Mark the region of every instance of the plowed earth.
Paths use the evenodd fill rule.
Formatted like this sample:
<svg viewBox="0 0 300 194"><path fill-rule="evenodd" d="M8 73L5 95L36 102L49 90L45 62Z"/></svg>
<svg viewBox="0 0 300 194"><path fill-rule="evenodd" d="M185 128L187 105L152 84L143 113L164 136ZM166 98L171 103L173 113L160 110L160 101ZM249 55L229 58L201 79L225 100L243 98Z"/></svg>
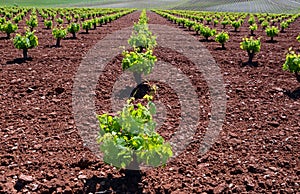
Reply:
<svg viewBox="0 0 300 194"><path fill-rule="evenodd" d="M87 51L101 39L110 33L132 25L138 20L140 12L135 12L89 32L91 34L78 34L77 40L63 39L61 48L52 48L55 42L49 30L38 27L36 33L39 38L39 47L29 51L30 60L25 62L15 58L21 57L21 52L15 49L10 40L0 39L0 57L0 135L1 139L0 154L0 193L142 193L220 193L224 192L233 193L249 192L256 193L297 193L300 189L300 146L300 119L299 84L291 73L283 72L281 66L284 62L287 49L292 46L299 51L300 43L295 39L300 30L300 17L286 31L275 38L276 42L271 44L261 28L256 33L256 37L262 36L262 50L254 57L257 67L242 64L247 61L246 53L239 48L239 41L250 33L245 22L238 32L233 32L231 26L224 29L230 33L230 41L225 45L227 50L220 50L218 44L212 41L205 42L193 32L188 32L200 44L204 44L210 52L221 69L226 89L227 105L226 116L221 133L212 148L204 156L197 153L208 122L210 107L210 98L207 85L200 72L195 71L191 62L181 54L170 49L158 46L154 51L159 60L167 61L189 76L193 85L197 88L197 93L201 107L199 107L199 124L193 141L187 148L185 152L172 160L164 167L143 171L141 181L136 184L124 177L124 173L104 163L84 145L76 127L72 111L72 85L76 71ZM173 89L162 83L156 83L159 87L157 100L164 104L167 111L166 120L158 131L167 139L171 137L178 125L180 114L178 97ZM110 97L113 83L122 72L120 64L122 57L117 55L107 66L107 71L99 80L96 93L97 97L96 105L98 113L111 111ZM149 24L156 24L172 26L182 31L188 31L153 13L148 12ZM218 31L222 31L221 26L217 26ZM25 24L21 23L20 30Z"/></svg>

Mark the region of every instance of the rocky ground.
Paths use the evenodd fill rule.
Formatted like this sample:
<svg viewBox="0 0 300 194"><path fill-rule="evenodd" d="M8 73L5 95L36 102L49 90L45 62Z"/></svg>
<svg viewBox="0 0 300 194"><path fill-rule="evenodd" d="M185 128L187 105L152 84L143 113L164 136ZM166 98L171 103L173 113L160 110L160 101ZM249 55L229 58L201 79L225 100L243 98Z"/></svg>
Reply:
<svg viewBox="0 0 300 194"><path fill-rule="evenodd" d="M148 12L149 24L167 25L186 32L188 36L193 36L196 42L206 47L220 67L226 90L227 105L226 116L221 133L212 148L204 155L199 155L198 150L210 117L210 96L206 82L201 73L193 68L193 63L180 53L168 48L158 46L153 51L159 60L169 62L189 77L199 98L199 123L192 142L181 155L173 159L164 167L143 171L141 181L134 184L124 177L124 172L103 163L95 154L85 147L76 127L72 110L72 93L73 79L83 58L91 47L110 33L132 25L138 20L140 12L134 12L87 34L79 34L76 40L67 39L62 41L62 47L54 48L55 41L49 31L39 26L36 33L39 38L39 47L29 51L30 61L23 62L19 59L21 52L15 49L10 40L0 39L0 56L0 134L1 138L0 157L0 193L7 193L120 193L220 193L224 192L233 193L249 192L256 193L297 193L299 189L300 162L299 151L300 117L299 84L291 73L282 71L286 51L291 45L299 51L300 45L295 38L300 30L299 17L286 32L275 37L276 43L270 43L261 28L256 33L256 38L261 36L262 44L261 52L254 57L258 67L243 65L247 58L246 52L238 48L242 37L249 35L249 31L246 22L236 33L228 26L225 30L230 32L230 40L226 45L227 50L220 50L218 43L203 41L201 37L174 24L152 12ZM167 140L177 130L180 114L180 105L178 97L172 88L165 84L158 82L159 89L156 101L165 104L167 118L158 130ZM120 55L107 65L105 74L101 75L96 90L97 101L95 102L98 113L111 111L110 97L113 83L122 72L120 64L122 59ZM221 26L216 26L217 30L222 31Z"/></svg>

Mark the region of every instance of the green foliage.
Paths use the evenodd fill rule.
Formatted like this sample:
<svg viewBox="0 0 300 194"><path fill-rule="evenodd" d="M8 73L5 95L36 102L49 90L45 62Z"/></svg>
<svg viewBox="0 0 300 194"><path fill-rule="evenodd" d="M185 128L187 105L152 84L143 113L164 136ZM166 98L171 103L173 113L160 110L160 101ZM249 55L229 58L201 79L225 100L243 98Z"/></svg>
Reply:
<svg viewBox="0 0 300 194"><path fill-rule="evenodd" d="M214 21L213 19L213 23L215 27L219 22L219 21L215 19Z"/></svg>
<svg viewBox="0 0 300 194"><path fill-rule="evenodd" d="M38 26L38 21L36 16L31 15L29 20L26 20L26 23L28 27L29 27L32 32L34 28Z"/></svg>
<svg viewBox="0 0 300 194"><path fill-rule="evenodd" d="M99 21L98 20L100 19L97 18L95 18L91 20L91 22L94 27L95 30Z"/></svg>
<svg viewBox="0 0 300 194"><path fill-rule="evenodd" d="M241 22L239 21L234 21L230 24L234 27L234 31L238 31L236 30L241 26Z"/></svg>
<svg viewBox="0 0 300 194"><path fill-rule="evenodd" d="M200 16L199 18L198 16L198 21L200 21L202 23L204 21L204 17Z"/></svg>
<svg viewBox="0 0 300 194"><path fill-rule="evenodd" d="M263 17L262 17L258 18L259 25L260 24L264 21L265 21L265 18Z"/></svg>
<svg viewBox="0 0 300 194"><path fill-rule="evenodd" d="M26 59L27 59L27 50L30 49L34 48L34 47L38 46L38 38L34 34L35 31L30 31L26 30L26 32L24 36L17 34L13 40L13 42L14 46L18 49L22 49L23 51L23 58Z"/></svg>
<svg viewBox="0 0 300 194"><path fill-rule="evenodd" d="M146 11L147 10L143 9L139 19L139 24L147 24L148 20L148 17L146 15Z"/></svg>
<svg viewBox="0 0 300 194"><path fill-rule="evenodd" d="M51 29L53 24L54 23L50 20L44 20L44 24L47 29Z"/></svg>
<svg viewBox="0 0 300 194"><path fill-rule="evenodd" d="M189 31L194 24L195 26L195 22L193 21L191 21L187 19L185 21L184 19L184 24L187 28L188 26Z"/></svg>
<svg viewBox="0 0 300 194"><path fill-rule="evenodd" d="M63 24L64 20L62 18L58 18L57 20L56 18L56 22L59 24Z"/></svg>
<svg viewBox="0 0 300 194"><path fill-rule="evenodd" d="M76 22L78 21L79 17L79 15L77 14L73 16L75 17L74 18Z"/></svg>
<svg viewBox="0 0 300 194"><path fill-rule="evenodd" d="M69 24L71 22L72 18L71 16L67 16L66 19L68 22Z"/></svg>
<svg viewBox="0 0 300 194"><path fill-rule="evenodd" d="M227 32L223 32L223 31L219 33L215 36L215 41L221 44L223 49L225 49L225 48L224 44L229 40L229 36Z"/></svg>
<svg viewBox="0 0 300 194"><path fill-rule="evenodd" d="M240 48L243 50L247 51L249 58L248 63L252 63L252 59L253 59L255 53L259 52L261 47L261 43L260 39L255 40L252 36L249 38L243 38L243 40L240 44Z"/></svg>
<svg viewBox="0 0 300 194"><path fill-rule="evenodd" d="M230 21L226 19L227 20L223 20L221 23L223 26L224 29L226 26L227 25L231 22Z"/></svg>
<svg viewBox="0 0 300 194"><path fill-rule="evenodd" d="M212 20L212 18L210 17L206 17L205 19L207 23L208 26Z"/></svg>
<svg viewBox="0 0 300 194"><path fill-rule="evenodd" d="M38 46L38 40L37 36L34 35L34 31L32 32L31 32L27 30L24 36L17 34L13 41L14 46L18 49L30 49L35 47Z"/></svg>
<svg viewBox="0 0 300 194"><path fill-rule="evenodd" d="M75 37L76 39L76 34L80 29L80 25L76 23L72 23L67 27L67 31L70 33L72 33L74 39Z"/></svg>
<svg viewBox="0 0 300 194"><path fill-rule="evenodd" d="M5 23L1 26L0 30L6 33L7 35L7 39L11 38L10 37L10 34L16 32L18 30L18 26L14 24L13 24L9 21Z"/></svg>
<svg viewBox="0 0 300 194"><path fill-rule="evenodd" d="M140 17L143 20L138 20L140 21L136 24L134 24L134 29L131 36L128 41L129 45L135 49L137 49L138 52L142 52L144 48L145 49L151 49L155 47L157 43L156 42L156 37L151 34L153 33L149 30L147 22L146 24L145 22L149 20L148 19L146 15L145 16L143 11Z"/></svg>
<svg viewBox="0 0 300 194"><path fill-rule="evenodd" d="M290 25L286 22L284 21L280 23L281 31L282 32L284 32L284 28L285 29Z"/></svg>
<svg viewBox="0 0 300 194"><path fill-rule="evenodd" d="M263 28L264 30L268 25L269 27L269 22L265 20L265 21L262 22L261 25Z"/></svg>
<svg viewBox="0 0 300 194"><path fill-rule="evenodd" d="M6 19L2 17L0 17L0 25L5 23L6 21Z"/></svg>
<svg viewBox="0 0 300 194"><path fill-rule="evenodd" d="M268 26L266 30L265 30L268 37L271 37L271 41L273 41L273 37L277 36L279 32L279 31L278 27L272 26L273 27Z"/></svg>
<svg viewBox="0 0 300 194"><path fill-rule="evenodd" d="M243 40L240 44L240 48L242 49L250 52L254 52L255 53L260 51L260 48L261 44L260 39L254 40L256 39L252 39L254 38L252 37L248 38L243 38Z"/></svg>
<svg viewBox="0 0 300 194"><path fill-rule="evenodd" d="M206 26L200 29L202 30L200 31L201 35L205 37L206 40L208 40L208 38L215 35L216 34L216 30L214 29L209 28L209 27Z"/></svg>
<svg viewBox="0 0 300 194"><path fill-rule="evenodd" d="M289 24L288 25L294 22L294 19L291 18L285 21Z"/></svg>
<svg viewBox="0 0 300 194"><path fill-rule="evenodd" d="M300 32L296 39L300 42Z"/></svg>
<svg viewBox="0 0 300 194"><path fill-rule="evenodd" d="M173 155L171 147L169 143L165 143L164 139L155 130L156 124L153 120L152 116L156 111L155 104L150 101L145 105L138 103L134 104L133 99L130 99L124 107L121 112L119 112L117 116L111 116L107 114L97 115L100 125L99 137L97 139L100 145L100 149L104 154L104 161L109 164L119 168L124 168L129 166L135 159L140 165L141 163L155 167L166 164L167 160Z"/></svg>
<svg viewBox="0 0 300 194"><path fill-rule="evenodd" d="M85 20L82 24L82 28L86 30L86 33L88 33L88 30L92 29L93 25L92 21L88 20L86 22Z"/></svg>
<svg viewBox="0 0 300 194"><path fill-rule="evenodd" d="M250 32L251 30L251 35L254 35L254 31L258 29L258 27L256 23L252 24L254 25L249 26Z"/></svg>
<svg viewBox="0 0 300 194"><path fill-rule="evenodd" d="M299 73L300 71L300 54L296 54L295 51L292 50L292 48L290 48L289 51L286 56L286 60L284 64L283 65L283 70L288 71L292 73Z"/></svg>
<svg viewBox="0 0 300 194"><path fill-rule="evenodd" d="M13 20L17 25L22 19L22 18L19 14L17 17L16 15L13 19Z"/></svg>
<svg viewBox="0 0 300 194"><path fill-rule="evenodd" d="M249 18L248 23L249 25L253 25L255 23L255 19L253 15L252 14Z"/></svg>
<svg viewBox="0 0 300 194"><path fill-rule="evenodd" d="M67 34L67 30L61 27L62 28L54 28L52 31L52 35L56 38L65 38Z"/></svg>
<svg viewBox="0 0 300 194"><path fill-rule="evenodd" d="M148 50L145 52L139 52L131 51L133 52L124 51L123 54L124 57L122 61L122 68L123 70L127 70L127 69L135 73L143 74L145 75L150 74L154 66L157 59L152 53L152 50Z"/></svg>
<svg viewBox="0 0 300 194"><path fill-rule="evenodd" d="M56 43L56 47L60 47L60 40L66 37L67 33L67 30L61 27L59 28L54 28L52 31L52 35L55 36L53 37L57 39Z"/></svg>
<svg viewBox="0 0 300 194"><path fill-rule="evenodd" d="M194 31L198 34L201 30L203 28L203 24L198 23L193 26Z"/></svg>

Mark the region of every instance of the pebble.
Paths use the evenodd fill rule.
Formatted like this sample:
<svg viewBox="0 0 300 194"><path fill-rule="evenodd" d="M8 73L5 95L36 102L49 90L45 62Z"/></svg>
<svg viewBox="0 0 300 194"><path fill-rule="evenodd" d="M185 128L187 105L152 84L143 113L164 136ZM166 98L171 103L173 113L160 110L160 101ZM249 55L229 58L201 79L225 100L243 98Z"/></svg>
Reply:
<svg viewBox="0 0 300 194"><path fill-rule="evenodd" d="M220 193L224 192L224 191L226 188L227 187L225 183L222 183L220 184L216 187L214 188L213 193Z"/></svg>
<svg viewBox="0 0 300 194"><path fill-rule="evenodd" d="M85 175L80 175L79 174L78 179L87 179L87 176Z"/></svg>
<svg viewBox="0 0 300 194"><path fill-rule="evenodd" d="M269 167L269 169L275 172L279 171L278 170L276 167L271 167L273 166Z"/></svg>
<svg viewBox="0 0 300 194"><path fill-rule="evenodd" d="M274 121L270 121L269 120L268 125L270 125L274 127L279 127L280 126L279 122Z"/></svg>
<svg viewBox="0 0 300 194"><path fill-rule="evenodd" d="M38 189L39 185L37 184L32 184L32 188L31 189L32 191L36 191Z"/></svg>
<svg viewBox="0 0 300 194"><path fill-rule="evenodd" d="M35 179L31 176L26 175L22 174L19 176L19 180L26 182L33 182L34 180Z"/></svg>

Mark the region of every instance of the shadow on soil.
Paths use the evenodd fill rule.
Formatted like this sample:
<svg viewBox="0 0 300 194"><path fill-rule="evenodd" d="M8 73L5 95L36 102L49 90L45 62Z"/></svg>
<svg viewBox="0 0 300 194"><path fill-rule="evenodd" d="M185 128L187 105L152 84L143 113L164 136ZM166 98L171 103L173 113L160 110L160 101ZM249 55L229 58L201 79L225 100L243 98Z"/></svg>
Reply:
<svg viewBox="0 0 300 194"><path fill-rule="evenodd" d="M86 183L84 184L83 193L87 193L85 194L92 193L102 194L115 193L142 193L142 186L141 182L142 178L142 174L141 171L135 170L125 170L122 172L126 175L118 178L115 178L110 174L107 175L107 177L100 177L94 176L91 178L86 180Z"/></svg>
<svg viewBox="0 0 300 194"><path fill-rule="evenodd" d="M146 82L142 82L134 88L132 87L127 86L123 89L119 91L116 93L116 97L119 99L124 99L134 97L136 99L142 99L147 93L148 95L150 94L152 90L151 85L150 85Z"/></svg>
<svg viewBox="0 0 300 194"><path fill-rule="evenodd" d="M11 61L7 61L6 65L7 64L17 64L15 63L20 64L25 63L27 61L32 61L32 58L30 57L26 58L28 59L21 58L17 58Z"/></svg>
<svg viewBox="0 0 300 194"><path fill-rule="evenodd" d="M279 42L276 40L266 40L266 43L271 43L271 44Z"/></svg>
<svg viewBox="0 0 300 194"><path fill-rule="evenodd" d="M45 45L44 48L61 48L62 46L57 47L56 45Z"/></svg>
<svg viewBox="0 0 300 194"><path fill-rule="evenodd" d="M284 94L288 96L290 98L294 100L296 100L300 99L300 87L298 88L293 91L288 90L284 91Z"/></svg>
<svg viewBox="0 0 300 194"><path fill-rule="evenodd" d="M212 39L207 40L205 39L201 39L198 41L203 42L214 42L214 40Z"/></svg>
<svg viewBox="0 0 300 194"><path fill-rule="evenodd" d="M132 92L134 88L132 87L126 86L125 88L121 90L116 93L116 97L119 99L122 99L129 98L131 93L132 93Z"/></svg>
<svg viewBox="0 0 300 194"><path fill-rule="evenodd" d="M259 65L259 63L257 62L248 63L250 62L243 62L241 61L240 63L241 67L249 66L252 67L258 67Z"/></svg>
<svg viewBox="0 0 300 194"><path fill-rule="evenodd" d="M218 47L213 49L217 51L228 50L226 48Z"/></svg>

